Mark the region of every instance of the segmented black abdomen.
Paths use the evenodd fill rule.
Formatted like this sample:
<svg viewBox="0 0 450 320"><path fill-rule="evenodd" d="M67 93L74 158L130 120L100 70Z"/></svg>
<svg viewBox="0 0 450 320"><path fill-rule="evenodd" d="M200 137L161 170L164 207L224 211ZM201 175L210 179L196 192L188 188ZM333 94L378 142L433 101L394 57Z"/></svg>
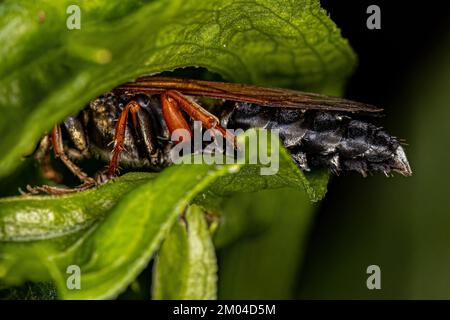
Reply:
<svg viewBox="0 0 450 320"><path fill-rule="evenodd" d="M246 129L254 127L279 130L280 137L296 162L302 169L307 170L311 167L324 166L329 168L336 173L349 170L359 172L363 175L371 171L380 171L386 174L396 171L404 175L410 175L411 171L403 149L398 140L387 133L384 129L363 121L352 119L349 115L333 112L311 111L305 111L297 109L261 107L244 103L236 103L231 112L224 118L228 128L236 128Z"/></svg>

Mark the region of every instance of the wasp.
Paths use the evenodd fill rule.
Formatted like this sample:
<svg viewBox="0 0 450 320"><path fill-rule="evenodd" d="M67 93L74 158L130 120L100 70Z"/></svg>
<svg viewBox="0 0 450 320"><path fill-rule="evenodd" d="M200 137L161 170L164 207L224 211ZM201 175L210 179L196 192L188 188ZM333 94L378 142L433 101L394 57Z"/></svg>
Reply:
<svg viewBox="0 0 450 320"><path fill-rule="evenodd" d="M356 171L364 176L373 172L381 172L388 176L394 171L409 177L412 172L400 140L390 134L384 129L361 119L367 116L380 114L383 110L374 106L341 98L278 88L271 88L232 83L166 77L148 76L120 86L93 100L76 115L67 117L62 123L53 127L51 134L43 136L35 155L42 164L44 175L54 180L58 179L58 173L51 169L47 161L50 149L82 183L76 188L61 188L52 186L26 187L30 193L44 192L54 194L80 191L101 183L117 175L119 164L134 168L143 168L151 170L159 170L171 164L169 154L173 144L171 133L180 128L191 132L191 121L200 121L205 129L214 129L227 140L233 142L235 137L227 129L265 128L279 130L281 141L300 169L306 171L316 167L326 167L336 174L345 171ZM101 170L91 178L77 163L81 160L96 157L108 164L106 170ZM212 99L215 103L212 108L206 109L198 100L202 98Z"/></svg>

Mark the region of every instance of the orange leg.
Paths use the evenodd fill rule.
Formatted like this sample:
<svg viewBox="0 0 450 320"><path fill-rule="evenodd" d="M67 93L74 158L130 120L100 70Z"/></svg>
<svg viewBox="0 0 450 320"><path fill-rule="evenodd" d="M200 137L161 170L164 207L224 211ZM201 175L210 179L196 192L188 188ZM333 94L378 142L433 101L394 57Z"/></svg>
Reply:
<svg viewBox="0 0 450 320"><path fill-rule="evenodd" d="M127 124L128 113L131 112L132 114L133 125L136 127L137 126L136 113L140 110L140 105L136 101L132 100L125 107L120 114L115 128L114 145L112 153L112 157L110 161L108 171L107 173L108 177L113 177L118 169L119 157L121 153L124 149L124 143Z"/></svg>
<svg viewBox="0 0 450 320"><path fill-rule="evenodd" d="M236 147L235 136L221 126L218 118L209 112L192 99L185 96L179 92L173 90L169 90L161 95L161 99L163 107L163 115L164 113L164 104L171 103L169 104L173 105L173 103L169 101L173 100L177 102L178 106L182 109L194 120L200 121L206 129L212 129L216 130ZM170 131L170 127L168 123L169 129Z"/></svg>
<svg viewBox="0 0 450 320"><path fill-rule="evenodd" d="M177 104L177 103L173 98L169 97L162 93L161 97L162 115L171 135L176 129L183 129L190 134L188 137L180 137L179 141L176 141L176 143L182 142L184 140L190 140L192 136L192 133L188 124Z"/></svg>
<svg viewBox="0 0 450 320"><path fill-rule="evenodd" d="M192 136L190 128L180 109L184 110L193 120L201 121L203 126L208 129L215 129L235 146L235 136L222 127L218 118L210 113L193 100L188 98L176 91L169 90L161 95L161 102L163 117L168 127L170 133L177 129L185 129ZM112 155L107 173L108 177L113 177L118 169L119 157L124 148L124 142L126 129L127 125L128 113L131 112L134 126L136 127L137 123L136 118L136 113L141 109L137 102L132 100L125 106L120 115L115 129L114 144ZM182 137L177 143L181 142L184 138Z"/></svg>

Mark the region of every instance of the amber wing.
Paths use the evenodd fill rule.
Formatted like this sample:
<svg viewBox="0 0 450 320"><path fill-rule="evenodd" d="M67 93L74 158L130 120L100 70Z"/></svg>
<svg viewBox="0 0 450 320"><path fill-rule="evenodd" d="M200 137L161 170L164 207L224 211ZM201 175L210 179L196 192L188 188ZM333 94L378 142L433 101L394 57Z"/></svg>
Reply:
<svg viewBox="0 0 450 320"><path fill-rule="evenodd" d="M139 93L158 94L168 90L175 90L187 95L194 96L203 96L212 98L251 103L263 106L274 107L295 108L309 110L336 111L353 113L372 114L381 112L383 109L367 104L340 98L311 93L279 88L270 88L251 85L210 81L165 77L142 77L133 82L127 83L117 88L117 90Z"/></svg>

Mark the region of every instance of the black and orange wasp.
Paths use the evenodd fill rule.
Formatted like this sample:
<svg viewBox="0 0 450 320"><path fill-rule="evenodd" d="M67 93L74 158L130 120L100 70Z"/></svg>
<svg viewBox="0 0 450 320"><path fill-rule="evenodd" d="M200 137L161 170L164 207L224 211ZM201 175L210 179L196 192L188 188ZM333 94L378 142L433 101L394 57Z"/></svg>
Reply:
<svg viewBox="0 0 450 320"><path fill-rule="evenodd" d="M307 171L315 167L326 167L336 174L345 171L356 171L364 176L372 172L381 172L387 175L394 171L408 177L412 172L400 140L388 133L384 129L360 119L367 116L380 114L382 109L366 104L335 97L278 88L271 88L232 83L154 76L148 76L120 86L93 100L77 114L66 118L62 123L55 126L50 134L43 136L35 155L42 164L44 175L57 181L60 175L49 164L49 153L50 149L83 184L75 188L62 188L50 186L27 187L30 193L46 192L55 194L78 191L92 187L116 175L119 163L132 168L159 170L171 164L169 153L174 143L170 138L173 131L180 128L191 130L191 121L200 121L205 129L214 129L230 142L235 138L227 129L265 128L270 130L278 129L281 140L300 169ZM109 164L106 169L91 177L76 163L83 159L96 157ZM216 101L208 111L199 101L205 97Z"/></svg>

